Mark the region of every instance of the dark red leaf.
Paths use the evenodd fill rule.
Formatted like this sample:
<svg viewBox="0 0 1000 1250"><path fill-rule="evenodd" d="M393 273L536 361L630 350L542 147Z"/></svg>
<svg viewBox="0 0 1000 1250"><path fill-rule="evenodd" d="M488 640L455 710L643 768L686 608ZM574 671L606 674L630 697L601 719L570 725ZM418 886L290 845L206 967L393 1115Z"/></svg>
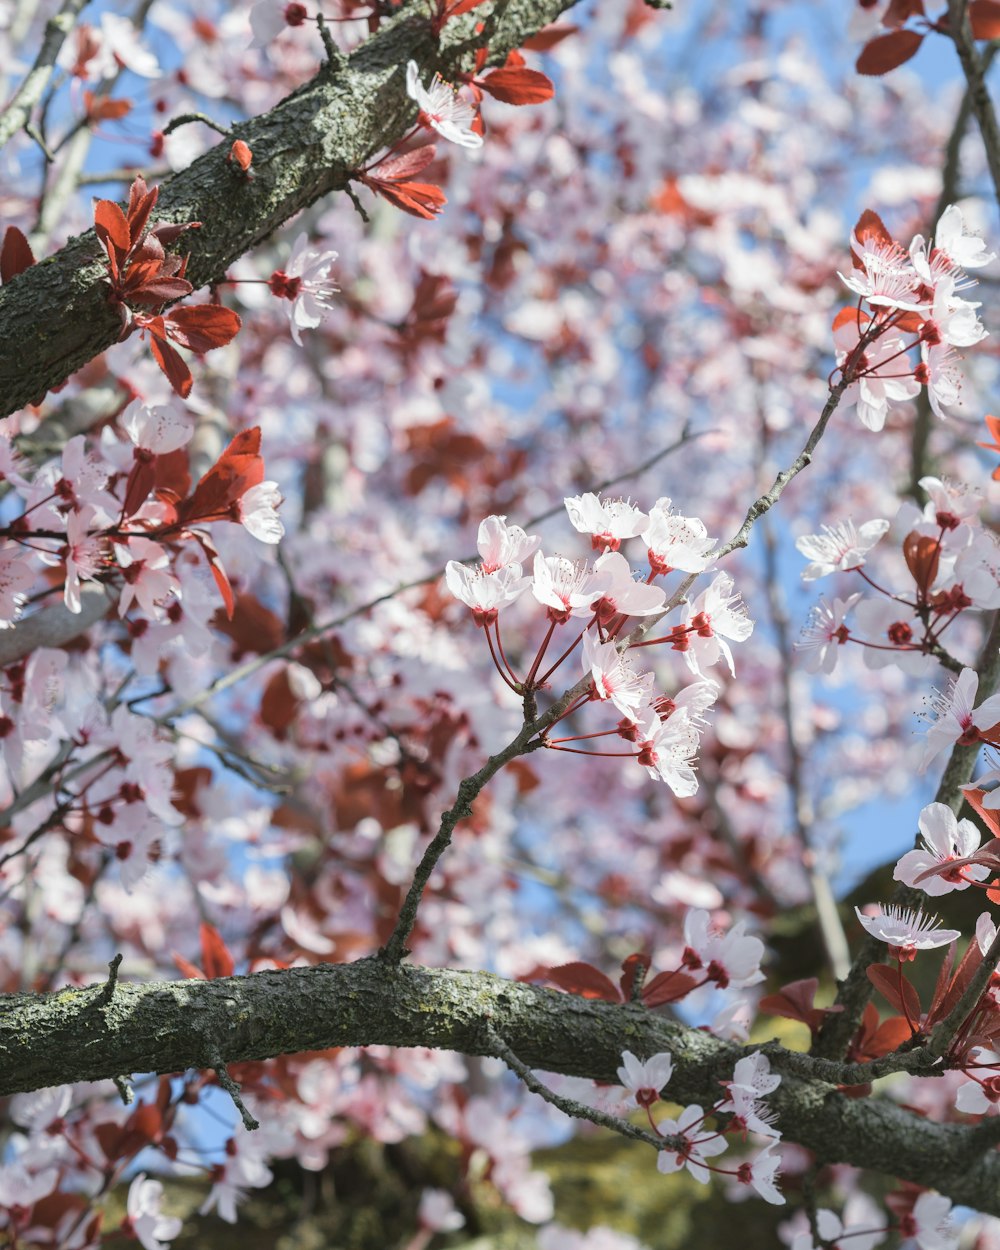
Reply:
<svg viewBox="0 0 1000 1250"><path fill-rule="evenodd" d="M986 792L982 788L964 790L964 798L984 822L993 834L1000 838L1000 810L985 808L984 803Z"/></svg>
<svg viewBox="0 0 1000 1250"><path fill-rule="evenodd" d="M880 964L870 966L867 970L867 975L872 984L895 1009L908 1015L915 1024L919 1021L921 1014L921 1005L915 988L899 971L898 967Z"/></svg>
<svg viewBox="0 0 1000 1250"><path fill-rule="evenodd" d="M241 321L235 311L214 303L176 308L164 318L169 336L183 346L200 354L229 343L241 327Z"/></svg>
<svg viewBox="0 0 1000 1250"><path fill-rule="evenodd" d="M178 969L186 979L207 979L202 971L189 961L175 952L172 952L172 958Z"/></svg>
<svg viewBox="0 0 1000 1250"><path fill-rule="evenodd" d="M157 363L167 378L173 390L184 399L188 396L193 384L193 378L184 360L167 341L151 333L149 341L151 351Z"/></svg>
<svg viewBox="0 0 1000 1250"><path fill-rule="evenodd" d="M436 147L432 142L413 149L399 156L383 160L367 172L368 176L380 182L389 181L404 181L414 176L432 162L436 154Z"/></svg>
<svg viewBox="0 0 1000 1250"><path fill-rule="evenodd" d="M179 516L188 523L225 518L233 504L251 487L263 481L264 465L259 453L261 438L259 426L237 434L218 460L199 482L193 495L179 506Z"/></svg>
<svg viewBox="0 0 1000 1250"><path fill-rule="evenodd" d="M972 0L968 7L968 13L973 36L977 39L993 39L1000 38L1000 2L996 0Z"/></svg>
<svg viewBox="0 0 1000 1250"><path fill-rule="evenodd" d="M828 1012L842 1010L841 1007L823 1009L814 1006L814 997L819 984L817 978L809 978L790 983L784 986L777 992L762 998L759 1004L760 1010L770 1014L799 1021L807 1025L813 1033L819 1028Z"/></svg>
<svg viewBox="0 0 1000 1250"><path fill-rule="evenodd" d="M400 209L423 219L432 219L443 207L447 201L442 191L436 185L405 182L381 184L373 181L370 184L372 190Z"/></svg>
<svg viewBox="0 0 1000 1250"><path fill-rule="evenodd" d="M200 930L203 964L207 979L232 976L234 970L235 962L224 941L216 928L206 922L202 922Z"/></svg>
<svg viewBox="0 0 1000 1250"><path fill-rule="evenodd" d="M542 103L554 96L554 86L547 76L539 71L523 68L516 69L496 69L479 80L479 85L490 94L503 102L514 105L525 105Z"/></svg>
<svg viewBox="0 0 1000 1250"><path fill-rule="evenodd" d="M485 2L485 0L454 0L453 4L447 9L446 14L449 19L464 13L470 11Z"/></svg>
<svg viewBox="0 0 1000 1250"><path fill-rule="evenodd" d="M924 595L929 594L930 589L937 577L941 552L941 543L935 538L918 534L916 531L911 531L904 540L903 547L904 558L918 590Z"/></svg>
<svg viewBox="0 0 1000 1250"><path fill-rule="evenodd" d="M131 271L125 283L124 295L128 302L151 308L158 308L163 304L190 294L193 288L186 280L175 278L156 278L144 281L135 288L131 287Z"/></svg>
<svg viewBox="0 0 1000 1250"><path fill-rule="evenodd" d="M695 978L681 971L660 973L644 986L641 997L644 1005L649 1009L684 998L698 983Z"/></svg>
<svg viewBox="0 0 1000 1250"><path fill-rule="evenodd" d="M866 1051L867 1055L872 1058L877 1058L895 1051L904 1043L910 1040L913 1032L903 1016L895 1016L888 1019L881 1024L868 1044Z"/></svg>
<svg viewBox="0 0 1000 1250"><path fill-rule="evenodd" d="M6 284L15 276L35 264L35 259L27 239L18 227L11 225L6 228L0 254L0 283Z"/></svg>
<svg viewBox="0 0 1000 1250"><path fill-rule="evenodd" d="M95 206L94 214L95 230L100 240L107 247L109 243L121 257L127 254L131 245L131 238L128 223L118 204L108 200L99 200Z"/></svg>
<svg viewBox="0 0 1000 1250"><path fill-rule="evenodd" d="M235 606L235 598L230 581L216 549L207 535L199 531L191 531L201 547L208 561L210 570L222 597L226 613L228 619L232 619Z"/></svg>
<svg viewBox="0 0 1000 1250"><path fill-rule="evenodd" d="M574 25L554 26L548 27L525 39L521 46L527 49L535 51L547 51L572 34L576 33L580 27Z"/></svg>
<svg viewBox="0 0 1000 1250"><path fill-rule="evenodd" d="M923 33L907 30L896 30L884 35L878 36L867 43L857 59L855 68L859 74L870 76L879 76L887 73L909 60L916 54L922 42Z"/></svg>
<svg viewBox="0 0 1000 1250"><path fill-rule="evenodd" d="M122 510L125 517L132 517L147 499L154 485L156 474L154 459L146 456L141 456L135 459L128 478Z"/></svg>
<svg viewBox="0 0 1000 1250"><path fill-rule="evenodd" d="M147 190L145 180L140 175L133 182L130 188L129 203L127 215L132 244L138 243L146 226L150 214L158 199L159 187L155 186Z"/></svg>
<svg viewBox="0 0 1000 1250"><path fill-rule="evenodd" d="M572 962L548 970L546 974L548 980L564 990L589 999L599 999L612 1002L621 1002L621 995L618 989L608 977L599 970L584 962Z"/></svg>

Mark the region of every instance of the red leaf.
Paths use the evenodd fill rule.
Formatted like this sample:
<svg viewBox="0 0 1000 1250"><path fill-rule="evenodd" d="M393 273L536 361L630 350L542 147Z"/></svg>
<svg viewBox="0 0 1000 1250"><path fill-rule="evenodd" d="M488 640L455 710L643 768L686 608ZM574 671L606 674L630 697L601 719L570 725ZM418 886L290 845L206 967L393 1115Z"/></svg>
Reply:
<svg viewBox="0 0 1000 1250"><path fill-rule="evenodd" d="M987 792L978 788L964 790L964 798L996 836L1000 838L1000 810L985 808L983 801Z"/></svg>
<svg viewBox="0 0 1000 1250"><path fill-rule="evenodd" d="M189 961L175 952L172 952L172 958L178 969L186 979L198 979L203 980L207 979L202 971Z"/></svg>
<svg viewBox="0 0 1000 1250"><path fill-rule="evenodd" d="M566 26L554 26L548 27L525 39L521 46L527 49L537 51L547 51L572 34L576 33L579 28L575 24Z"/></svg>
<svg viewBox="0 0 1000 1250"><path fill-rule="evenodd" d="M134 289L131 285L134 271L134 265L129 270L124 286L124 296L129 302L157 309L163 304L190 294L193 288L186 280L177 278L153 278L141 281Z"/></svg>
<svg viewBox="0 0 1000 1250"><path fill-rule="evenodd" d="M106 248L109 243L120 256L127 254L131 245L131 238L128 223L118 204L108 200L99 200L95 206L94 215L96 233Z"/></svg>
<svg viewBox="0 0 1000 1250"><path fill-rule="evenodd" d="M85 113L89 121L96 122L104 120L117 120L127 115L132 109L132 102L125 99L115 100L102 96L98 96L86 89L83 94Z"/></svg>
<svg viewBox="0 0 1000 1250"><path fill-rule="evenodd" d="M263 481L264 465L259 453L261 438L259 426L240 433L234 438L218 460L199 482L193 495L180 506L179 515L187 522L222 519L228 514L231 506L251 487Z"/></svg>
<svg viewBox="0 0 1000 1250"><path fill-rule="evenodd" d="M618 989L607 976L589 964L582 962L573 962L547 970L546 978L562 989L588 999L599 999L612 1002L621 1002L621 995Z"/></svg>
<svg viewBox="0 0 1000 1250"><path fill-rule="evenodd" d="M159 187L155 186L147 190L146 184L142 176L137 176L130 187L128 211L127 215L132 244L138 242L146 225L150 214L157 201L159 193Z"/></svg>
<svg viewBox="0 0 1000 1250"><path fill-rule="evenodd" d="M877 1058L897 1050L904 1043L910 1041L913 1032L903 1016L895 1016L888 1019L882 1023L868 1043L865 1051L870 1058Z"/></svg>
<svg viewBox="0 0 1000 1250"><path fill-rule="evenodd" d="M369 176L380 182L406 180L417 174L434 160L436 153L436 147L432 142L413 149L399 156L385 159L368 171Z"/></svg>
<svg viewBox="0 0 1000 1250"><path fill-rule="evenodd" d="M514 105L525 105L542 103L554 96L554 86L547 76L539 71L523 68L517 69L496 69L478 81L480 86L491 95L503 102Z"/></svg>
<svg viewBox="0 0 1000 1250"><path fill-rule="evenodd" d="M760 999L759 1008L764 1012L805 1023L814 1034L828 1013L842 1008L819 1008L814 1005L814 997L819 984L817 978L809 978L790 983L784 986L777 992Z"/></svg>
<svg viewBox="0 0 1000 1250"><path fill-rule="evenodd" d="M910 59L916 54L922 42L923 34L915 31L905 30L896 30L884 35L878 36L867 43L857 59L855 69L860 74L870 76L884 75Z"/></svg>
<svg viewBox="0 0 1000 1250"><path fill-rule="evenodd" d="M182 307L174 310L164 318L169 336L183 346L200 354L229 343L241 327L241 321L235 311L214 303Z"/></svg>
<svg viewBox="0 0 1000 1250"><path fill-rule="evenodd" d="M408 182L380 184L373 181L370 185L372 190L400 209L423 219L431 219L440 212L447 201L442 191L436 185L413 183Z"/></svg>
<svg viewBox="0 0 1000 1250"><path fill-rule="evenodd" d="M921 1015L921 1005L916 991L911 983L899 972L898 968L880 964L868 966L867 973L868 978L875 987L897 1011L904 1012L916 1025Z"/></svg>
<svg viewBox="0 0 1000 1250"><path fill-rule="evenodd" d="M1000 38L1000 3L995 0L972 0L968 7L968 13L973 36L977 39L993 39Z"/></svg>
<svg viewBox="0 0 1000 1250"><path fill-rule="evenodd" d="M232 587L217 551L206 534L196 530L191 532L199 543L208 561L210 570L222 597L226 613L228 619L232 619L235 606L235 599Z"/></svg>
<svg viewBox="0 0 1000 1250"><path fill-rule="evenodd" d="M132 517L147 499L155 483L156 471L154 459L146 455L135 458L128 478L122 510L125 517Z"/></svg>
<svg viewBox="0 0 1000 1250"><path fill-rule="evenodd" d="M660 973L644 986L642 993L642 1002L649 1009L684 998L698 982L692 976L680 971Z"/></svg>
<svg viewBox="0 0 1000 1250"><path fill-rule="evenodd" d="M202 922L200 929L203 965L208 979L232 976L235 962L224 941L216 928L210 924Z"/></svg>
<svg viewBox="0 0 1000 1250"><path fill-rule="evenodd" d="M187 365L174 348L164 339L151 332L150 337L150 349L157 363L167 378L173 390L184 399L188 396L193 384L193 379Z"/></svg>
<svg viewBox="0 0 1000 1250"><path fill-rule="evenodd" d="M877 242L884 245L891 245L893 241L892 237L879 215L872 210L866 209L862 213L857 222L853 232L858 241L863 244L869 239L873 239Z"/></svg>
<svg viewBox="0 0 1000 1250"><path fill-rule="evenodd" d="M15 276L36 263L26 236L18 227L11 225L6 228L0 254L0 283L6 284Z"/></svg>
<svg viewBox="0 0 1000 1250"><path fill-rule="evenodd" d="M937 577L941 552L941 543L933 537L920 535L915 531L911 531L904 540L903 547L904 558L918 590L926 596Z"/></svg>
<svg viewBox="0 0 1000 1250"><path fill-rule="evenodd" d="M154 463L155 475L155 483L154 488L159 498L176 502L185 497L191 489L191 478L187 448L180 448L172 452L157 456Z"/></svg>
<svg viewBox="0 0 1000 1250"><path fill-rule="evenodd" d="M450 19L466 12L470 11L485 2L485 0L454 0L454 2L446 11L446 16Z"/></svg>

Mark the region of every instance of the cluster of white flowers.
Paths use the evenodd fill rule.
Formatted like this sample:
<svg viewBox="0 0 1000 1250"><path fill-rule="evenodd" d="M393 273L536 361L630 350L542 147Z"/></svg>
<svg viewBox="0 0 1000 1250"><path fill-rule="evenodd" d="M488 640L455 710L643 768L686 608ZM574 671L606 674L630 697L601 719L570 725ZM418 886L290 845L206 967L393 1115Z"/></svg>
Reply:
<svg viewBox="0 0 1000 1250"><path fill-rule="evenodd" d="M572 621L582 623L575 643L561 654L563 659L579 644L584 674L591 679L591 699L611 704L623 717L616 729L607 730L636 745L636 757L652 777L665 781L678 796L690 796L698 789L693 765L706 712L718 697L719 686L704 673L722 659L734 674L731 642L743 642L754 629L729 574L719 573L702 593L684 604L683 620L663 638L642 640L645 647L660 642L681 653L696 681L668 697L656 691L654 673L636 671L621 642L625 622L664 615L666 592L653 581L674 571L697 574L711 566L713 542L700 519L674 514L669 498L660 498L648 514L622 499L602 500L594 493L564 500L573 528L590 537L592 549L602 552L593 563L541 552L540 539L506 523L506 517L490 516L481 523L478 536L479 564L473 567L451 560L445 570L449 591L469 608L477 625L485 629L493 649L491 630L498 631L498 615L528 592L545 611L550 629L527 676L522 680L508 667L500 673L517 692L543 688L560 660L545 673L541 661L554 631ZM620 549L624 542L639 537L646 548L647 569L637 575ZM524 571L531 558L531 575Z"/></svg>

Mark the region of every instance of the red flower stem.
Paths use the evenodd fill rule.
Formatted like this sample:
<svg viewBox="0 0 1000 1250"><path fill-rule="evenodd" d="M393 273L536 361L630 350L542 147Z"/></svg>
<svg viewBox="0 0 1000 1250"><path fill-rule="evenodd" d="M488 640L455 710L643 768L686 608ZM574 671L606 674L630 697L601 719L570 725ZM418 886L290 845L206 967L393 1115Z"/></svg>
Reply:
<svg viewBox="0 0 1000 1250"><path fill-rule="evenodd" d="M489 627L487 626L485 630L486 637L490 652L495 666L499 674L506 684L516 693L521 693L501 667L493 642Z"/></svg>
<svg viewBox="0 0 1000 1250"><path fill-rule="evenodd" d="M496 634L497 645L501 657L508 673L515 683L515 688L520 690L521 686L520 680L507 659L502 644L499 631L499 615L494 623L494 630Z"/></svg>
<svg viewBox="0 0 1000 1250"><path fill-rule="evenodd" d="M551 749L588 756L602 756L610 758L638 758L639 752L613 752L587 751L574 748L552 745ZM546 739L546 746L551 745Z"/></svg>
<svg viewBox="0 0 1000 1250"><path fill-rule="evenodd" d="M538 686L543 686L552 674L575 649L580 643L586 631L586 627L574 641L548 670L534 683Z"/></svg>
<svg viewBox="0 0 1000 1250"><path fill-rule="evenodd" d="M582 735L569 736L558 739L547 739L550 746L560 743L573 741L594 739L604 736L617 735L617 729L611 729Z"/></svg>
<svg viewBox="0 0 1000 1250"><path fill-rule="evenodd" d="M894 594L877 583L863 570L861 566L855 566L850 570L846 570L856 572L872 587L889 598L915 610L916 605L902 596Z"/></svg>
<svg viewBox="0 0 1000 1250"><path fill-rule="evenodd" d="M532 686L534 682L540 662L543 658L554 632L556 625L556 621L551 621L548 629L540 645L537 653L525 680L525 686Z"/></svg>

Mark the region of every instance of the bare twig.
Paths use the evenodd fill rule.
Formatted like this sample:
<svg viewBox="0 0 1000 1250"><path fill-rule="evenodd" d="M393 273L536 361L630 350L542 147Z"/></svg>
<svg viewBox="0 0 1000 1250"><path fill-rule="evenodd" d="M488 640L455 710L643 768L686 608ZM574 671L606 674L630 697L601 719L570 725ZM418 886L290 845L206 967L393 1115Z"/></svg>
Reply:
<svg viewBox="0 0 1000 1250"><path fill-rule="evenodd" d="M61 47L72 29L78 16L89 0L64 0L63 7L46 22L41 47L33 65L5 109L0 114L0 149L28 121L31 111L40 98L49 80Z"/></svg>

